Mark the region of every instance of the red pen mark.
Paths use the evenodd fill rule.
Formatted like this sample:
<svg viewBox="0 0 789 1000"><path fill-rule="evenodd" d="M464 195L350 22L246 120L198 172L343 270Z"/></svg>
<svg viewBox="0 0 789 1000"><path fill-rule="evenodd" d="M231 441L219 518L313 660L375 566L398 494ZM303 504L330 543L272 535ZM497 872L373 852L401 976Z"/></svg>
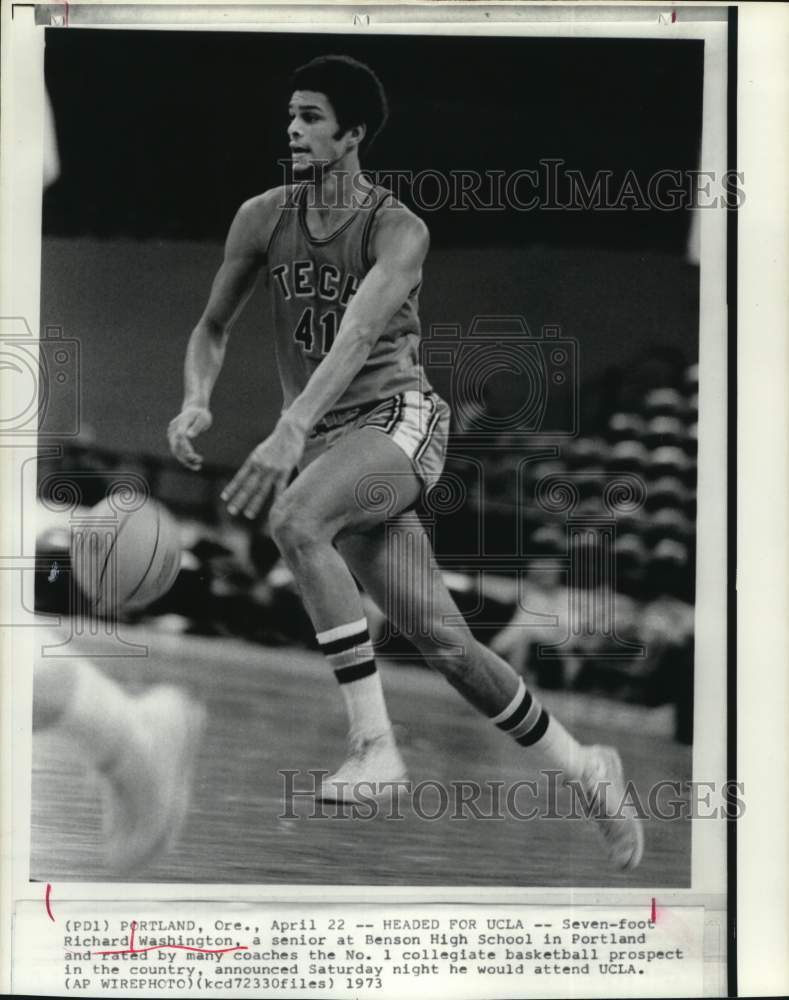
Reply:
<svg viewBox="0 0 789 1000"><path fill-rule="evenodd" d="M653 924L656 923L656 917L657 913L656 908L656 902L655 897L652 897L651 904L651 921Z"/></svg>
<svg viewBox="0 0 789 1000"><path fill-rule="evenodd" d="M167 942L162 942L157 944L140 948L132 948L101 951L97 951L92 954L99 955L143 954L149 951L169 949L179 949L194 953L200 952L201 953L221 955L232 951L241 950L247 950L249 946L238 944L224 948L203 948Z"/></svg>
<svg viewBox="0 0 789 1000"><path fill-rule="evenodd" d="M64 16L64 26L68 27L69 23L69 5L68 0L63 0L64 4L65 11Z"/></svg>
<svg viewBox="0 0 789 1000"><path fill-rule="evenodd" d="M52 912L50 903L52 886L51 887L51 883L48 883L46 888L45 899L45 904L48 915L51 921L56 922Z"/></svg>
<svg viewBox="0 0 789 1000"><path fill-rule="evenodd" d="M677 14L676 10L673 10L671 16L671 23L676 23L677 19Z"/></svg>
<svg viewBox="0 0 789 1000"><path fill-rule="evenodd" d="M234 946L222 948L203 948L167 942L163 942L141 948L134 948L135 933L137 926L137 921L132 921L130 926L129 947L125 949L117 949L94 952L98 955L142 954L150 951L167 949L178 949L193 952L221 955L228 952L238 950L245 950L249 947L238 943Z"/></svg>

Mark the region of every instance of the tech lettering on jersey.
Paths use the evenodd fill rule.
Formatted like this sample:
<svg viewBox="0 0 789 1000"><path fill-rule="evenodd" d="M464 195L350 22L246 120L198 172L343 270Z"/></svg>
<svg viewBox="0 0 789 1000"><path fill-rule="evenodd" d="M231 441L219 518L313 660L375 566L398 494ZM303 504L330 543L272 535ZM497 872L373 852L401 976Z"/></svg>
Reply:
<svg viewBox="0 0 789 1000"><path fill-rule="evenodd" d="M316 269L314 260L306 259L280 264L272 268L270 272L283 298L288 301L294 298L317 298L328 303L337 303L344 308L356 292L361 280L354 274L343 274L335 264L323 263Z"/></svg>
<svg viewBox="0 0 789 1000"><path fill-rule="evenodd" d="M391 192L378 186L371 187L367 201L341 222L334 231L318 238L310 232L307 216L308 185L294 185L283 192L286 198L267 246L267 275L277 362L286 406L302 391L314 371L330 351L341 326L347 306L374 265L370 255L371 234L379 209L397 204ZM424 392L429 385L419 362L418 285L403 301L373 343L364 363L336 404L336 409L348 409L416 389Z"/></svg>

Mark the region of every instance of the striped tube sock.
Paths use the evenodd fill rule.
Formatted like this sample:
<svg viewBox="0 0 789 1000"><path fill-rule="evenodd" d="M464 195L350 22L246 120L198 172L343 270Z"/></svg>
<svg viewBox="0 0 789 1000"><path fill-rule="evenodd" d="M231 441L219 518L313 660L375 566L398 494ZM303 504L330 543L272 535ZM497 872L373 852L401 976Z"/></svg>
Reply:
<svg viewBox="0 0 789 1000"><path fill-rule="evenodd" d="M550 765L562 771L568 778L580 778L582 772L583 748L567 731L555 717L549 715L538 700L527 689L521 678L513 699L499 714L489 719L492 723L515 739L521 745L527 747L538 745Z"/></svg>
<svg viewBox="0 0 789 1000"><path fill-rule="evenodd" d="M361 619L316 634L318 644L334 672L344 698L349 719L351 738L370 739L381 735L390 730L391 726L369 636L366 619Z"/></svg>

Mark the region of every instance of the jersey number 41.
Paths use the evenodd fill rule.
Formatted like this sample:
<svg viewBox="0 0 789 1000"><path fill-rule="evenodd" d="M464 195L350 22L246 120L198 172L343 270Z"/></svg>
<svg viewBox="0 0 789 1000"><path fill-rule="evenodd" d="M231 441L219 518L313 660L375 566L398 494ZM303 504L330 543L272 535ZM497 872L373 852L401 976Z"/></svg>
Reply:
<svg viewBox="0 0 789 1000"><path fill-rule="evenodd" d="M333 312L327 312L320 315L316 324L314 320L314 310L312 306L305 308L294 331L294 339L302 345L306 353L318 348L322 354L327 354L331 348L336 334L337 326L337 315ZM314 347L318 339L318 346Z"/></svg>

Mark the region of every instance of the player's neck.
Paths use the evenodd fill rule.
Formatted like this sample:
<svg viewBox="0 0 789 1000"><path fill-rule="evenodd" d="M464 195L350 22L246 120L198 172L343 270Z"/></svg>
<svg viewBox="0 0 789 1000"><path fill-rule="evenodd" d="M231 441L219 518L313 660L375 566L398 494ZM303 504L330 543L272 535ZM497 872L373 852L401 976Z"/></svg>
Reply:
<svg viewBox="0 0 789 1000"><path fill-rule="evenodd" d="M367 202L372 185L362 171L357 157L345 158L315 179L310 206L321 218L325 219L351 211L355 211Z"/></svg>

